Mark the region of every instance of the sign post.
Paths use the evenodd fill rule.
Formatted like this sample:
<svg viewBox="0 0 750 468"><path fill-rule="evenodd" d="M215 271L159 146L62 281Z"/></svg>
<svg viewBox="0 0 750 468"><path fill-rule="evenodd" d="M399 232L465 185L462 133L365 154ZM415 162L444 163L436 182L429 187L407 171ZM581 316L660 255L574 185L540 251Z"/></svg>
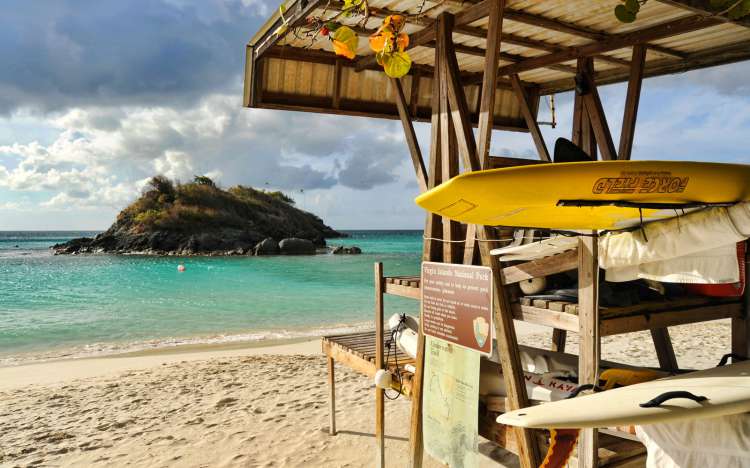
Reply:
<svg viewBox="0 0 750 468"><path fill-rule="evenodd" d="M450 466L469 468L478 467L478 401L481 354L490 355L492 350L492 277L490 268L453 264L423 262L422 267L422 308L421 325L425 338L425 355L423 379L423 416L422 421L424 449L432 457Z"/></svg>

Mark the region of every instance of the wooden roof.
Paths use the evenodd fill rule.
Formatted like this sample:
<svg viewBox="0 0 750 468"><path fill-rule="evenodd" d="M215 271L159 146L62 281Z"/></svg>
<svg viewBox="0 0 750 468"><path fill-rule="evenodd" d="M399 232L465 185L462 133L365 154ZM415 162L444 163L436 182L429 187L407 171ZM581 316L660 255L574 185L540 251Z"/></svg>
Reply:
<svg viewBox="0 0 750 468"><path fill-rule="evenodd" d="M627 81L633 44L648 45L644 76L656 76L744 60L750 58L750 18L732 21L704 10L705 0L651 0L644 5L634 23L622 24L614 17L613 10L620 0L507 0L503 22L497 98L495 102L495 128L526 131L527 127L507 77L517 73L528 90L534 113L538 110L539 96L569 90L575 87L576 60L581 57L594 57L596 82L602 84ZM418 0L368 0L369 7L377 10L363 27L354 28L361 36L357 57L352 61L334 56L329 39L323 36L314 41L297 37L291 32L280 38L273 33L282 22L277 11L247 45L244 105L248 107L271 108L391 118L399 118L395 102L396 87L375 62L365 37L377 29L385 15L397 12L415 14L423 3ZM455 15L454 43L468 106L478 106L486 46L488 1L426 0L422 7L423 15L411 18L405 30L410 36L410 54L414 63L409 75L402 79L402 85L414 120L429 120L431 114L432 80L435 52L435 18L445 10ZM290 0L285 16L297 25L309 16L332 15L344 5L339 0ZM355 27L356 19L340 21ZM470 109L476 122L477 109Z"/></svg>

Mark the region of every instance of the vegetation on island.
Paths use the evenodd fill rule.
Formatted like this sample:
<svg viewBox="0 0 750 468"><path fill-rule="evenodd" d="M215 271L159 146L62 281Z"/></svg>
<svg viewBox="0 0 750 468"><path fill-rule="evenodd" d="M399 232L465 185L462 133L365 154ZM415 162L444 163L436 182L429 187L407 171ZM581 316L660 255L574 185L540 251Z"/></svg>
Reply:
<svg viewBox="0 0 750 468"><path fill-rule="evenodd" d="M197 176L190 183L178 183L159 175L151 178L140 197L120 212L114 224L105 232L92 239L78 239L55 247L59 253L95 252L117 252L122 253L141 252L165 254L207 254L211 253L244 254L250 251L260 242L268 238L278 241L287 238L306 239L319 246L325 246L325 238L343 237L340 233L327 226L318 216L295 207L294 199L279 191L268 191L240 185L224 190L207 176Z"/></svg>

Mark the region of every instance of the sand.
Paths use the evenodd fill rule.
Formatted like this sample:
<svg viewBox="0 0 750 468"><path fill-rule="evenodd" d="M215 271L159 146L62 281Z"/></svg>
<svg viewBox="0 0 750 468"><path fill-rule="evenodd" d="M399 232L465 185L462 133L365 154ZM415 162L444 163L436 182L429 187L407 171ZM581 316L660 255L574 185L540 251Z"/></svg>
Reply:
<svg viewBox="0 0 750 468"><path fill-rule="evenodd" d="M372 466L374 458L374 389L368 379L337 364L337 436L328 436L327 371L318 340L259 347L199 347L90 359L82 359L0 368L0 464L4 466L280 466L347 467ZM715 365L729 347L729 326L726 321L673 328L672 334L679 360L684 367L703 368ZM388 467L406 466L409 401L401 398L386 402L386 451ZM648 332L606 338L603 347L604 358L651 365L657 364ZM519 340L527 344L548 345L551 333L542 328L519 326ZM575 336L569 338L569 350L576 351ZM490 459L483 457L482 466L494 466ZM439 466L429 460L426 466Z"/></svg>

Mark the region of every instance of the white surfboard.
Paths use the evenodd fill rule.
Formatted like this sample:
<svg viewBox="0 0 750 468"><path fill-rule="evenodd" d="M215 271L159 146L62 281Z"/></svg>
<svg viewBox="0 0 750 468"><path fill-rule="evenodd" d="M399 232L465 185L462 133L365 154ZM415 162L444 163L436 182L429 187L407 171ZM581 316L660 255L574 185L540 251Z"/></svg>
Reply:
<svg viewBox="0 0 750 468"><path fill-rule="evenodd" d="M530 428L591 428L648 424L686 419L698 419L750 412L750 360L739 363L643 383L518 410L503 414L497 418L497 422L508 425ZM664 395L669 396L667 392L684 392L659 404L648 407L641 406ZM703 401L693 401L692 397L702 397Z"/></svg>

